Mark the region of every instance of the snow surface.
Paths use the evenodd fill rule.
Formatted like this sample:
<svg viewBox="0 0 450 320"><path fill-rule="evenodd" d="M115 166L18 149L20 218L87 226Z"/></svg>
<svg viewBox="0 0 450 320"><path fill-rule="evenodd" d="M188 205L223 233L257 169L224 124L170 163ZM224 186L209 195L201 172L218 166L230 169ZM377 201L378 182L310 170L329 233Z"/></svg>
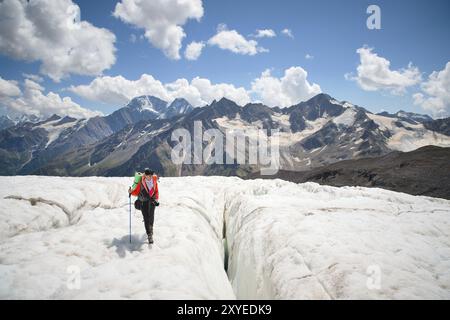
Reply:
<svg viewBox="0 0 450 320"><path fill-rule="evenodd" d="M109 299L231 299L235 297L223 267L223 247L222 240L223 214L215 214L223 208L223 193L212 193L221 189L216 180L200 179L160 179L161 206L156 209L155 224L155 243L151 249L147 245L141 213L132 211L132 244L129 244L128 229L128 198L126 190L132 182L132 178L67 178L30 176L32 177L2 177L0 191L1 232L0 253L0 299L21 298L51 299L55 298L70 299L98 298ZM70 278L71 265L81 269L80 290L74 290L66 285ZM28 199L36 199L34 207ZM188 187L190 181L196 188Z"/></svg>
<svg viewBox="0 0 450 320"><path fill-rule="evenodd" d="M128 243L128 198L126 192L132 178L75 178L18 176L0 178L0 299L23 298L54 299L109 298L130 299L226 299L241 298L308 299L381 299L450 298L450 201L425 197L417 197L385 190L354 187L334 188L311 183L296 184L279 180L243 180L233 177L200 177L160 178L161 206L156 209L154 244L150 249L146 243L141 214L132 210L132 244ZM81 271L79 290L68 285L73 265ZM223 229L225 225L228 256L228 279L224 267ZM368 286L372 276L367 271L380 269L379 287Z"/></svg>
<svg viewBox="0 0 450 320"><path fill-rule="evenodd" d="M338 125L349 126L353 125L355 121L355 117L356 113L355 109L351 108L347 108L343 113L332 120L334 123Z"/></svg>
<svg viewBox="0 0 450 320"><path fill-rule="evenodd" d="M254 180L232 187L236 191L227 198L227 238L230 249L228 273L238 298L313 299L412 299L425 298L450 299L450 201L409 195L384 190L355 187L336 188L310 183L297 185L279 180ZM380 271L376 277L366 273L375 269ZM379 278L379 287L373 286L371 280L376 284Z"/></svg>

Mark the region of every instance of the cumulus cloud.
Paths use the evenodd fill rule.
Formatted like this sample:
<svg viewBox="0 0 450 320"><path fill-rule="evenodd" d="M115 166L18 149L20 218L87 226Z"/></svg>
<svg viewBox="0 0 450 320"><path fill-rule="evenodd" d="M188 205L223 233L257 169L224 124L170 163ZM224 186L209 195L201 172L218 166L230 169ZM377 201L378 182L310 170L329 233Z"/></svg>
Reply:
<svg viewBox="0 0 450 320"><path fill-rule="evenodd" d="M345 75L346 79L356 81L363 90L370 91L387 90L394 94L403 94L406 90L406 88L417 84L421 81L421 75L419 69L410 63L407 68L396 70L391 70L390 65L390 61L385 58L379 56L373 52L373 48L363 47L356 50L356 52L360 55L360 63L357 69L357 77L350 74Z"/></svg>
<svg viewBox="0 0 450 320"><path fill-rule="evenodd" d="M260 29L256 30L256 35L255 33L254 37L259 38L267 37L270 38L275 37L276 35L275 31L271 29Z"/></svg>
<svg viewBox="0 0 450 320"><path fill-rule="evenodd" d="M322 91L319 85L314 83L311 85L307 79L307 73L302 67L292 67L284 71L284 76L280 78L275 77L271 75L271 71L268 69L263 72L260 77L256 79L252 82L251 91L265 104L269 106L274 106L287 107L308 99L316 95Z"/></svg>
<svg viewBox="0 0 450 320"><path fill-rule="evenodd" d="M90 110L82 107L76 103L69 97L61 97L56 93L51 92L44 94L45 88L38 83L29 79L25 79L23 85L23 93L16 82L5 80L0 78L0 103L10 115L15 115L26 114L31 115L35 115L39 117L47 117L56 114L63 116L68 115L77 118L86 118L98 115L103 115L99 112ZM9 82L9 90L8 83L5 87L5 82Z"/></svg>
<svg viewBox="0 0 450 320"><path fill-rule="evenodd" d="M138 80L129 80L121 76L110 77L106 76L97 78L87 85L72 86L68 89L84 98L94 101L115 105L123 105L136 96L145 95L152 95L169 102L180 97L187 99L194 106L202 106L210 103L215 99L217 100L223 97L229 98L239 104L243 105L251 101L246 90L242 87L235 87L234 85L225 83L213 84L210 80L198 77L196 77L190 81L186 79L179 79L170 83L163 83L152 76L144 73Z"/></svg>
<svg viewBox="0 0 450 320"><path fill-rule="evenodd" d="M281 33L286 36L292 38L294 38L294 36L291 30L286 28L282 30Z"/></svg>
<svg viewBox="0 0 450 320"><path fill-rule="evenodd" d="M255 55L262 52L267 52L268 50L264 48L258 46L258 42L254 40L248 40L240 34L235 30L228 30L226 25L222 24L218 26L216 35L208 40L208 44L212 46L216 46L224 50L228 50L234 53L245 55Z"/></svg>
<svg viewBox="0 0 450 320"><path fill-rule="evenodd" d="M17 81L11 80L6 80L1 77L0 78L0 98L19 96L21 93L21 91L18 85Z"/></svg>
<svg viewBox="0 0 450 320"><path fill-rule="evenodd" d="M32 80L36 82L43 82L44 80L41 76L34 74L22 73L22 75L24 78Z"/></svg>
<svg viewBox="0 0 450 320"><path fill-rule="evenodd" d="M99 75L102 71L111 67L115 62L115 35L107 29L95 27L89 22L80 20L80 8L70 0L55 1L51 0L28 1L22 0L5 0L0 2L0 52L13 58L29 61L42 61L40 72L57 81L69 74L90 75Z"/></svg>
<svg viewBox="0 0 450 320"><path fill-rule="evenodd" d="M450 60L442 71L435 71L430 74L427 80L421 84L421 89L424 93L415 93L413 96L414 104L419 105L425 110L429 111L436 117L450 116Z"/></svg>
<svg viewBox="0 0 450 320"><path fill-rule="evenodd" d="M87 85L70 86L69 90L88 100L102 102L108 104L120 105L127 102L134 97L147 94L151 94L165 100L168 99L168 95L164 86L161 82L153 78L153 76L144 73L138 80L129 80L120 75L112 77L108 76L97 77Z"/></svg>
<svg viewBox="0 0 450 320"><path fill-rule="evenodd" d="M235 87L234 85L225 83L213 84L210 80L202 78L196 77L191 81L191 85L199 91L201 99L208 104L214 100L218 100L224 97L234 101L240 105L244 105L250 102L250 98L245 88L241 87Z"/></svg>
<svg viewBox="0 0 450 320"><path fill-rule="evenodd" d="M285 107L293 105L306 100L321 92L320 86L307 80L308 73L301 67L292 67L285 70L284 75L279 78L272 76L270 70L264 71L261 76L252 81L250 90L227 83L213 83L208 79L196 77L190 81L182 78L169 83L164 83L148 74L142 74L138 80L130 80L120 76L106 76L98 77L86 85L71 86L68 90L86 99L111 105L118 106L123 105L136 96L147 95L152 95L169 102L177 98L184 98L197 107L209 104L214 100L218 100L224 97L234 101L242 106L252 101L251 96L255 97L255 101L260 101L271 107L276 106Z"/></svg>
<svg viewBox="0 0 450 320"><path fill-rule="evenodd" d="M190 19L200 20L204 12L202 4L202 0L154 0L150 1L132 0L121 0L116 6L113 15L125 22L137 27L145 29L145 36L152 45L163 51L165 55L171 59L178 60L180 56L179 52L182 46L182 39L186 36L182 26Z"/></svg>
<svg viewBox="0 0 450 320"><path fill-rule="evenodd" d="M197 42L193 41L186 47L185 54L185 58L189 60L197 60L201 54L202 51L205 45L204 42Z"/></svg>

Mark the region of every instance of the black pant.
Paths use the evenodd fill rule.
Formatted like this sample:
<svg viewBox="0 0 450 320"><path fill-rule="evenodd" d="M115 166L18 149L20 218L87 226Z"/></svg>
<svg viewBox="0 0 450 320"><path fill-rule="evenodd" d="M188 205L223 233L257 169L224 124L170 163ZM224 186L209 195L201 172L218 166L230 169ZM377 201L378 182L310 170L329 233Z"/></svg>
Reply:
<svg viewBox="0 0 450 320"><path fill-rule="evenodd" d="M154 218L155 206L150 202L152 201L146 201L142 202L142 209L141 211L144 219L144 223L147 235L149 235L153 233L153 228Z"/></svg>

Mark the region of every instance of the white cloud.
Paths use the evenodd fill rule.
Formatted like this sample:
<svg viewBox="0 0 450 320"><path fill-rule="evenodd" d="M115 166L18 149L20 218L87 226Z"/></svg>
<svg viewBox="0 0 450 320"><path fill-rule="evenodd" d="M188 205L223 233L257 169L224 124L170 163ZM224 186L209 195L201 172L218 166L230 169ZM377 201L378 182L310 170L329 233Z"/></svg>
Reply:
<svg viewBox="0 0 450 320"><path fill-rule="evenodd" d="M260 101L271 107L276 106L285 107L293 105L306 100L321 92L320 86L307 80L307 73L302 67L292 67L286 70L281 78L272 77L270 70L265 71L251 83L251 91L242 87L238 87L228 83L213 83L208 79L196 77L190 81L182 78L170 83L164 83L147 74L142 74L138 80L129 80L120 75L114 77L106 76L98 77L86 85L72 86L68 90L86 99L115 106L123 105L136 96L147 95L152 95L169 102L176 98L186 98L194 107L202 106L225 97L234 101L240 105L244 105L252 101L251 96L256 96L256 101Z"/></svg>
<svg viewBox="0 0 450 320"><path fill-rule="evenodd" d="M52 92L46 94L42 93L45 89L38 83L29 79L24 79L23 92L17 87L17 83L15 83L15 89L10 93L9 97L0 97L0 102L10 115L30 114L42 117L47 117L56 114L63 116L68 115L77 118L86 118L102 114L99 112L83 108L72 100L70 97L61 97L57 94ZM2 79L0 79L0 91L3 92L2 89Z"/></svg>
<svg viewBox="0 0 450 320"><path fill-rule="evenodd" d="M235 87L234 85L225 83L212 84L210 80L202 78L196 77L191 81L191 85L199 91L201 99L208 104L214 100L218 100L224 97L234 101L235 102L240 105L244 105L250 102L250 98L247 91L242 87Z"/></svg>
<svg viewBox="0 0 450 320"><path fill-rule="evenodd" d="M151 75L144 74L137 80L129 80L121 76L114 76L116 77L106 76L98 77L92 81L87 85L71 86L69 90L89 100L102 102L108 104L113 104L120 105L127 102L134 97L147 94L151 94L165 100L168 98L166 91L162 83L151 76Z"/></svg>
<svg viewBox="0 0 450 320"><path fill-rule="evenodd" d="M163 51L165 55L171 59L180 59L179 52L182 46L182 41L185 36L182 26L190 19L200 20L204 12L202 4L202 0L157 0L148 1L134 0L121 0L116 6L113 15L127 23L131 24L139 28L145 29L145 38L157 48Z"/></svg>
<svg viewBox="0 0 450 320"><path fill-rule="evenodd" d="M11 80L6 80L1 77L0 78L0 98L19 96L21 93L21 91L17 83L17 81Z"/></svg>
<svg viewBox="0 0 450 320"><path fill-rule="evenodd" d="M281 31L282 34L291 38L294 38L294 36L291 30L286 28Z"/></svg>
<svg viewBox="0 0 450 320"><path fill-rule="evenodd" d="M430 112L437 117L450 116L450 60L442 71L433 71L426 81L421 84L422 93L413 94L414 104L419 105L424 109Z"/></svg>
<svg viewBox="0 0 450 320"><path fill-rule="evenodd" d="M373 48L363 47L356 50L356 52L360 55L360 64L357 68L357 76L355 77L350 74L346 74L345 78L349 80L355 80L363 90L370 91L387 90L394 94L403 94L406 90L406 88L417 84L421 81L421 75L419 69L410 63L407 68L396 70L390 70L390 61L372 52Z"/></svg>
<svg viewBox="0 0 450 320"><path fill-rule="evenodd" d="M41 76L34 74L22 73L22 75L24 78L32 80L36 82L43 82L44 80Z"/></svg>
<svg viewBox="0 0 450 320"><path fill-rule="evenodd" d="M185 58L189 60L197 60L201 54L202 50L203 49L205 45L204 42L197 42L193 41L186 47L185 54Z"/></svg>
<svg viewBox="0 0 450 320"><path fill-rule="evenodd" d="M273 77L270 70L268 69L263 72L259 78L255 79L252 83L252 93L256 94L263 103L269 106L274 106L287 107L308 99L320 93L321 89L319 85L314 83L310 84L307 79L307 73L302 67L292 67L285 70L284 76L280 78Z"/></svg>
<svg viewBox="0 0 450 320"><path fill-rule="evenodd" d="M310 60L314 59L314 56L310 55L311 54L306 54L305 57L305 59Z"/></svg>
<svg viewBox="0 0 450 320"><path fill-rule="evenodd" d="M0 52L13 58L29 61L42 61L40 72L57 81L69 74L92 75L99 75L102 71L111 67L115 62L115 35L107 29L96 27L86 21L80 21L80 8L70 0L55 1L51 0L29 1L5 0L0 2Z"/></svg>
<svg viewBox="0 0 450 320"><path fill-rule="evenodd" d="M263 52L267 52L268 50L264 48L258 46L258 42L254 40L248 40L240 34L235 30L228 30L226 25L222 24L218 26L217 33L213 37L208 40L208 44L212 46L217 46L224 50L228 50L235 53L245 55L254 55Z"/></svg>
<svg viewBox="0 0 450 320"><path fill-rule="evenodd" d="M110 77L106 76L97 78L87 85L71 86L69 90L89 100L115 105L121 105L125 104L131 99L137 96L144 95L153 95L169 102L178 97L182 97L186 99L194 106L202 106L210 103L215 99L217 100L223 97L229 98L239 104L243 105L251 101L246 90L242 87L236 87L230 84L223 83L213 84L210 80L197 77L191 80L190 82L186 79L179 79L173 82L165 84L148 74L143 74L138 80L129 80L121 76Z"/></svg>
<svg viewBox="0 0 450 320"><path fill-rule="evenodd" d="M260 29L256 30L256 35L254 35L254 37L259 38L267 37L270 38L277 36L276 35L275 31L271 29Z"/></svg>

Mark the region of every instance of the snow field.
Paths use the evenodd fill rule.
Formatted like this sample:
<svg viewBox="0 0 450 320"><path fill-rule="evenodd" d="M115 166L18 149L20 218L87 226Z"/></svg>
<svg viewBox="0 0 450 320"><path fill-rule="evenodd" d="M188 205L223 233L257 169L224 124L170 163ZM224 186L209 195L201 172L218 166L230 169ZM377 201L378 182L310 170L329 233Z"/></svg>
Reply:
<svg viewBox="0 0 450 320"><path fill-rule="evenodd" d="M34 177L2 177L0 192L1 199L0 286L0 298L70 299L233 299L234 295L223 268L222 221L223 215L218 215L210 209L222 203L224 198L213 192L213 181L189 185L176 179L161 179L161 206L156 209L154 238L156 242L150 250L147 244L141 213L132 209L132 244L129 243L128 228L129 216L127 190L133 179L127 178L66 178ZM74 277L72 268L79 269L79 288L71 282ZM34 207L29 200L5 199L12 196L22 199L44 199L52 204L36 201Z"/></svg>
<svg viewBox="0 0 450 320"><path fill-rule="evenodd" d="M228 275L238 298L291 299L450 299L450 201L424 197L417 197L385 190L354 187L337 188L308 183L298 185L280 180L252 180L234 187L232 192L227 192L227 236L229 248L229 260Z"/></svg>
<svg viewBox="0 0 450 320"><path fill-rule="evenodd" d="M74 178L19 176L0 178L0 299L78 299L247 299L450 299L450 201L425 197L417 197L385 190L356 187L333 188L312 183L296 184L280 180L243 180L233 177L200 177L160 178L161 205L155 210L155 244L148 248L141 213L132 209L132 244L128 237L128 199L126 191L132 182L132 178ZM225 229L228 260L227 274L224 269L223 233Z"/></svg>

